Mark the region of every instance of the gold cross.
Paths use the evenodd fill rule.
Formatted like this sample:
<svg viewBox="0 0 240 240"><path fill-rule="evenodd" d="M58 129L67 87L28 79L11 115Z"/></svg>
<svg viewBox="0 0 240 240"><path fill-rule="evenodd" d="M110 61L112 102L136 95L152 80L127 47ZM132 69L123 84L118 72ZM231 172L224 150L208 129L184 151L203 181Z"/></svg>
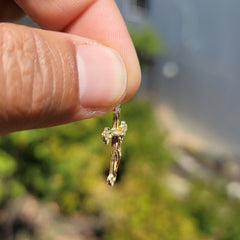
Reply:
<svg viewBox="0 0 240 240"><path fill-rule="evenodd" d="M102 131L101 137L103 141L105 144L109 144L110 141L111 143L111 154L110 165L109 174L107 178L107 181L110 186L113 186L115 182L117 177L117 173L120 161L121 155L121 146L123 139L123 138L126 134L127 129L127 125L125 121L121 121L121 124L119 125L120 120L119 119L120 117L121 105L118 105L113 111L113 122L111 130L109 127L105 127L103 133Z"/></svg>

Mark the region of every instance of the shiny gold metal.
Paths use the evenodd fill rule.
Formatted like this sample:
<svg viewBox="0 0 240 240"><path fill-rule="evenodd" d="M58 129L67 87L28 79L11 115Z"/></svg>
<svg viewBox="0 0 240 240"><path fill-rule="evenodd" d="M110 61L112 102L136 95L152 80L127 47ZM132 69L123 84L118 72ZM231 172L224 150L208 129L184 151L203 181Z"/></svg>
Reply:
<svg viewBox="0 0 240 240"><path fill-rule="evenodd" d="M117 177L117 173L120 161L121 155L121 146L123 139L123 138L126 134L127 129L127 125L125 121L121 121L121 125L120 122L119 118L120 118L121 105L118 105L113 111L113 122L111 130L109 127L105 127L103 133L102 131L101 137L103 141L105 144L109 144L111 141L111 154L110 165L109 174L107 178L107 181L110 186L113 186L115 182Z"/></svg>

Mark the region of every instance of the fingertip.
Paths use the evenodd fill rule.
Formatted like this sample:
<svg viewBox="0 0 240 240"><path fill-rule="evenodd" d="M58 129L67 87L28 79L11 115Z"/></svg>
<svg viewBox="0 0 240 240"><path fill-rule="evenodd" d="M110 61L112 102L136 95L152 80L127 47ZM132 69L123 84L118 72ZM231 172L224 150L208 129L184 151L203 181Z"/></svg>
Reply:
<svg viewBox="0 0 240 240"><path fill-rule="evenodd" d="M79 92L79 97L81 106L88 108L104 108L117 105L124 97L126 93L127 85L127 75L125 66L123 61L119 54L114 50L104 46L100 45L79 45L77 48L77 62L78 70Z"/></svg>
<svg viewBox="0 0 240 240"><path fill-rule="evenodd" d="M135 59L133 56L133 63L128 66L128 86L127 91L125 96L124 101L125 102L129 100L136 94L140 87L141 83L141 79L142 77L140 65L138 59L136 55Z"/></svg>

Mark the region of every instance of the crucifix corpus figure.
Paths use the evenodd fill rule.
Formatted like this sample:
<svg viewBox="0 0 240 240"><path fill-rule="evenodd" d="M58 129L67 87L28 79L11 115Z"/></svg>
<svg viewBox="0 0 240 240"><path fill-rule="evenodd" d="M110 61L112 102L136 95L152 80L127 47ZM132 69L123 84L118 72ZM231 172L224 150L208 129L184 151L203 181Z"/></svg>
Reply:
<svg viewBox="0 0 240 240"><path fill-rule="evenodd" d="M123 138L126 134L127 129L127 125L125 121L121 121L121 124L120 121L120 117L121 105L118 105L113 111L113 122L111 130L109 127L105 127L103 133L102 131L101 137L104 143L107 144L111 143L111 154L110 165L109 174L107 178L107 181L110 186L114 186L117 177L117 173L120 161L121 155L121 146L123 139Z"/></svg>

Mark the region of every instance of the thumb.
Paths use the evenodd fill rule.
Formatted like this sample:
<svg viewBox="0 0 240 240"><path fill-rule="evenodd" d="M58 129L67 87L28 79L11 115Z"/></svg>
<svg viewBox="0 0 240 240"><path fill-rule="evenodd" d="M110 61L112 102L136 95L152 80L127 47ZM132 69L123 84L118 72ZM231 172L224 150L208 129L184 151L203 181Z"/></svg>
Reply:
<svg viewBox="0 0 240 240"><path fill-rule="evenodd" d="M127 79L125 66L120 56L116 51L90 40L73 35L30 28L17 25L4 23L0 25L0 125L0 134L3 134L19 130L46 127L70 122L101 115L109 111L121 102L125 95L127 83Z"/></svg>

